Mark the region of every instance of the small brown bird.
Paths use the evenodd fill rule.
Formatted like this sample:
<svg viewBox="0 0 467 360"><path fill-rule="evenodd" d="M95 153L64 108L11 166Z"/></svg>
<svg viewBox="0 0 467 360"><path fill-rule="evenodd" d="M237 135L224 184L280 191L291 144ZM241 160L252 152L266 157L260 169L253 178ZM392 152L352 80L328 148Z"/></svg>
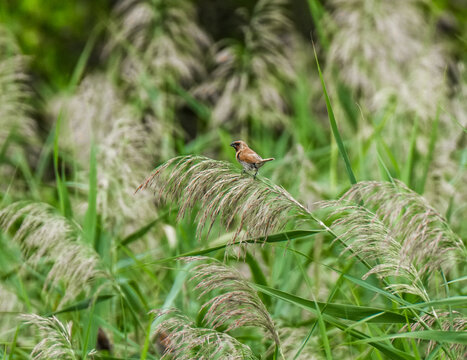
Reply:
<svg viewBox="0 0 467 360"><path fill-rule="evenodd" d="M231 143L230 146L234 147L236 151L236 158L239 163L243 166L243 173L247 171L251 171L255 170L254 178L256 178L259 168L265 164L266 162L274 160L274 158L269 158L265 159L261 158L258 154L248 147L248 145L243 141L239 140Z"/></svg>

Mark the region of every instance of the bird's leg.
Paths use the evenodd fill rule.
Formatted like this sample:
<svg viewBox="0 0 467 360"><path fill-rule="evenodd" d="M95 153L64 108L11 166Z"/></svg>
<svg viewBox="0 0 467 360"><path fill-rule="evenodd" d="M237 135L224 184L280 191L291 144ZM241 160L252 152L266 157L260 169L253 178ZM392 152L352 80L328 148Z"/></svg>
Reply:
<svg viewBox="0 0 467 360"><path fill-rule="evenodd" d="M246 170L244 168L242 171L242 175L246 173Z"/></svg>
<svg viewBox="0 0 467 360"><path fill-rule="evenodd" d="M258 169L256 169L256 171L254 175L254 178L255 180L258 172Z"/></svg>

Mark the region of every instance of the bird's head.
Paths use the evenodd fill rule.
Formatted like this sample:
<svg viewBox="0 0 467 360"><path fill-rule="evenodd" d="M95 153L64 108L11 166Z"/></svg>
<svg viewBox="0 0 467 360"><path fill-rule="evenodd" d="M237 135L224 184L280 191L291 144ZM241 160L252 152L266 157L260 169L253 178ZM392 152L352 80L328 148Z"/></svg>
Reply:
<svg viewBox="0 0 467 360"><path fill-rule="evenodd" d="M243 141L239 140L231 143L230 146L231 146L237 151L244 149L244 148L248 148L248 145Z"/></svg>

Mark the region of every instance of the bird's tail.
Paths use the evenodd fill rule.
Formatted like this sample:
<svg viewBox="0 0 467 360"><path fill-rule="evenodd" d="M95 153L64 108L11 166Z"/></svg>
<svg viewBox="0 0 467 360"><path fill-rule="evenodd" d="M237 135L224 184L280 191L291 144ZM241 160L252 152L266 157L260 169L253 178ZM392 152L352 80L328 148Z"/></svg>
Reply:
<svg viewBox="0 0 467 360"><path fill-rule="evenodd" d="M262 159L262 163L263 163L275 160L275 158L268 158L266 159Z"/></svg>

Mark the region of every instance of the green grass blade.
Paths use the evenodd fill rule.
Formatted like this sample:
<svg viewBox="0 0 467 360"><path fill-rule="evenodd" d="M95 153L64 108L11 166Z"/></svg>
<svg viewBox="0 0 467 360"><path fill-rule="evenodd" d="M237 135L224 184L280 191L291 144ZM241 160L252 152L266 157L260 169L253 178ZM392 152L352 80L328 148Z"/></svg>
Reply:
<svg viewBox="0 0 467 360"><path fill-rule="evenodd" d="M322 24L323 15L325 11L322 4L317 0L307 0L310 9L310 13L312 17L319 40L325 49L329 48L329 41L326 35L325 30Z"/></svg>
<svg viewBox="0 0 467 360"><path fill-rule="evenodd" d="M323 232L323 230L296 230L270 235L266 237L261 237L245 240L241 243L255 244L272 243L288 241L300 239L305 237L310 236ZM205 249L188 252L183 254L172 257L159 260L156 262L163 262L167 261L174 260L184 257L205 255L231 246L230 242L225 244Z"/></svg>
<svg viewBox="0 0 467 360"><path fill-rule="evenodd" d="M19 334L21 326L22 325L18 325L16 328L16 329L12 343L10 345L10 353L12 359L17 345L17 343Z"/></svg>
<svg viewBox="0 0 467 360"><path fill-rule="evenodd" d="M338 129L336 121L330 100L327 91L326 87L319 63L316 51L314 44L313 46L314 55L325 98L328 115L332 131L336 141L340 153L344 161L347 173L351 184L356 184L357 182L355 176L351 167L350 161Z"/></svg>
<svg viewBox="0 0 467 360"><path fill-rule="evenodd" d="M65 181L60 175L59 162L59 139L60 127L62 119L62 113L60 113L57 119L55 127L54 136L53 159L57 190L59 198L60 208L63 215L67 217L71 217L72 215L71 205L68 192ZM63 169L63 163L62 165L62 171Z"/></svg>
<svg viewBox="0 0 467 360"><path fill-rule="evenodd" d="M86 354L94 347L94 343L95 343L94 339L97 339L97 326L95 323L94 314L95 304L96 303L92 302L90 311L86 314L88 319L88 324L87 322L86 330L83 343L83 353ZM87 357L83 356L83 360Z"/></svg>
<svg viewBox="0 0 467 360"><path fill-rule="evenodd" d="M287 232L270 235L267 237L259 237L242 241L242 243L253 244L273 243L296 240L304 238L323 232L323 230L296 230ZM175 256L164 258L149 262L145 262L144 265L161 263L171 261L177 260L184 257L199 256L215 252L226 248L233 245L227 243L217 246L184 253ZM121 259L117 265L118 269L129 268L136 262L131 259Z"/></svg>
<svg viewBox="0 0 467 360"><path fill-rule="evenodd" d="M418 193L423 194L425 190L425 186L431 164L433 160L434 153L436 142L438 138L438 128L440 113L440 107L438 107L435 119L432 126L427 156L424 165L423 173L418 189Z"/></svg>
<svg viewBox="0 0 467 360"><path fill-rule="evenodd" d="M385 140L380 136L378 138L378 149L379 153L385 155L386 159L390 161L389 162L395 175L394 177L400 178L401 176L401 171L399 165L397 161L397 157L392 152L390 147L386 144Z"/></svg>
<svg viewBox="0 0 467 360"><path fill-rule="evenodd" d="M402 179L404 183L411 188L413 187L413 176L415 163L416 149L416 141L418 133L418 120L419 119L415 118L411 134L409 150L407 155L407 159L402 173Z"/></svg>
<svg viewBox="0 0 467 360"><path fill-rule="evenodd" d="M390 300L394 301L397 303L402 303L407 305L411 304L410 303L391 293L390 292L375 286L366 281L352 276L342 272L332 267L325 265L325 266L334 271L340 274L346 279L357 285L370 291L376 293L380 294L384 296Z"/></svg>
<svg viewBox="0 0 467 360"><path fill-rule="evenodd" d="M267 281L265 276L260 266L254 257L248 251L246 254L245 261L248 265L249 266L255 283L258 284L268 286ZM265 294L261 293L260 295L263 302L265 303L266 307L270 306L271 304L271 300L269 296Z"/></svg>
<svg viewBox="0 0 467 360"><path fill-rule="evenodd" d="M398 338L404 338L426 340L467 345L467 331L450 331L428 330L423 331L419 331L407 332L401 333L389 334L382 336L358 340L353 343L363 343L379 341L384 341L393 339Z"/></svg>
<svg viewBox="0 0 467 360"><path fill-rule="evenodd" d="M53 128L49 133L41 149L39 157L37 161L35 176L36 178L36 182L39 184L42 180L46 171L49 160L54 149L55 131Z"/></svg>
<svg viewBox="0 0 467 360"><path fill-rule="evenodd" d="M141 353L140 360L146 360L147 358L149 347L151 335L151 324L149 321L145 334L145 339Z"/></svg>
<svg viewBox="0 0 467 360"><path fill-rule="evenodd" d="M182 289L189 274L189 271L197 264L194 262L185 264L183 268L179 269L178 273L176 276L171 289L165 299L162 309L167 309L172 308L176 298ZM156 327L160 319L156 317L156 319L152 322L151 327L150 333L154 333Z"/></svg>
<svg viewBox="0 0 467 360"><path fill-rule="evenodd" d="M379 165L381 176L384 180L394 182L393 178L390 171L384 161L384 160L381 155L379 150L377 150L378 165Z"/></svg>
<svg viewBox="0 0 467 360"><path fill-rule="evenodd" d="M174 92L187 102L186 103L201 119L206 120L210 119L211 113L210 108L203 103L198 100L185 90L181 86L176 83L169 84L173 87Z"/></svg>
<svg viewBox="0 0 467 360"><path fill-rule="evenodd" d="M426 302L419 303L407 305L402 308L422 308L429 307L450 306L466 308L467 306L467 296L455 296L453 297L449 297L444 299L434 300Z"/></svg>
<svg viewBox="0 0 467 360"><path fill-rule="evenodd" d="M78 60L72 75L69 86L69 90L71 93L80 81L84 72L89 58L91 54L95 44L98 36L104 27L100 24L95 27L91 33L81 54Z"/></svg>
<svg viewBox="0 0 467 360"><path fill-rule="evenodd" d="M467 276L462 276L464 277L457 278L450 281L445 284L441 285L444 286L447 284L450 284L458 282L465 281L467 280Z"/></svg>
<svg viewBox="0 0 467 360"><path fill-rule="evenodd" d="M320 331L322 344L325 350L326 359L328 360L332 360L332 356L330 346L329 339L327 335L327 332L325 323L323 319L322 312L317 302L315 300L314 302L315 306L317 315L318 317L318 323Z"/></svg>
<svg viewBox="0 0 467 360"><path fill-rule="evenodd" d="M89 178L88 205L87 211L86 211L83 229L84 234L86 239L89 244L94 245L95 235L96 237L97 217L97 175L96 146L93 144L91 147L90 157Z"/></svg>
<svg viewBox="0 0 467 360"><path fill-rule="evenodd" d="M157 223L166 218L166 215L168 215L170 211L165 211L167 212L164 212L158 217L154 220L145 225L124 238L119 243L120 246L126 246L131 243L141 238L149 232Z"/></svg>
<svg viewBox="0 0 467 360"><path fill-rule="evenodd" d="M50 317L51 316L65 313L78 311L88 309L91 304L97 304L108 300L114 297L116 295L112 294L107 294L103 295L100 295L96 298L89 298L78 302L66 308L50 313L44 316Z"/></svg>
<svg viewBox="0 0 467 360"><path fill-rule="evenodd" d="M337 93L339 101L345 113L347 118L355 131L358 129L359 122L358 115L358 109L352 96L351 90L343 83L339 82L337 85Z"/></svg>
<svg viewBox="0 0 467 360"><path fill-rule="evenodd" d="M328 303L314 301L306 299L275 289L261 285L255 284L254 286L260 291L294 304L315 313L317 309L316 309L315 304L317 304L320 311L324 311L325 314L338 318L355 321L360 321L369 318L367 322L370 323L401 323L406 324L406 317L402 315L386 309L346 304Z"/></svg>
<svg viewBox="0 0 467 360"><path fill-rule="evenodd" d="M392 359L409 360L414 360L413 356L395 348L392 346L387 344L376 342L367 335L350 327L336 318L332 316L331 311L333 304L317 303L320 308L326 306L326 312L322 314L324 321L337 327L355 338L364 340L369 339L368 343L388 356ZM314 313L317 311L313 302L305 299L299 298L293 295L282 292L278 290L264 287L258 285L254 285L258 290L266 292L272 296L309 310ZM345 318L350 317L343 312L342 313L342 308L336 312ZM388 319L388 323L395 323L394 319ZM398 316L402 315L396 314Z"/></svg>

